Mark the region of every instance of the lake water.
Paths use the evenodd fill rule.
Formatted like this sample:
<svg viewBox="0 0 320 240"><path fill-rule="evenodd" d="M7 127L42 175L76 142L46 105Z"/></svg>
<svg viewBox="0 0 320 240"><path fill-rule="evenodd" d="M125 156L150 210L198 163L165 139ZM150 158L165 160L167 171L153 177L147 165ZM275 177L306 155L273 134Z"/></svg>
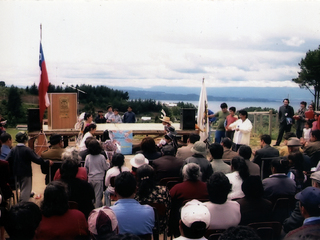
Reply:
<svg viewBox="0 0 320 240"><path fill-rule="evenodd" d="M238 110L248 107L258 107L265 108L265 107L269 108L273 108L278 111L279 107L284 104L281 103L283 102L274 101L276 102L251 102L231 101L227 102L228 108L232 106L236 107L237 111ZM214 112L221 110L220 107L221 101L208 101L208 108ZM294 109L295 113L300 107L300 101L291 101L290 104ZM158 100L164 103L177 103L180 101L178 100ZM199 102L197 101L182 101L191 103L196 106L197 106Z"/></svg>

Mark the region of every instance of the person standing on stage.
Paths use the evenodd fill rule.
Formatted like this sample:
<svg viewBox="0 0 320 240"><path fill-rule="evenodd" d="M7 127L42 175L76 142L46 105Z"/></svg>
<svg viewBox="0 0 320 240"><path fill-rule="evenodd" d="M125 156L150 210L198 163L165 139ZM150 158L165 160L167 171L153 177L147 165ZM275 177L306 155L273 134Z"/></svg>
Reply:
<svg viewBox="0 0 320 240"><path fill-rule="evenodd" d="M275 145L273 146L279 146L283 136L284 132L290 132L294 120L293 118L294 114L294 110L292 106L289 105L289 98L288 100L287 98L283 100L283 107L282 105L279 109L279 123L280 121L279 129L279 134Z"/></svg>

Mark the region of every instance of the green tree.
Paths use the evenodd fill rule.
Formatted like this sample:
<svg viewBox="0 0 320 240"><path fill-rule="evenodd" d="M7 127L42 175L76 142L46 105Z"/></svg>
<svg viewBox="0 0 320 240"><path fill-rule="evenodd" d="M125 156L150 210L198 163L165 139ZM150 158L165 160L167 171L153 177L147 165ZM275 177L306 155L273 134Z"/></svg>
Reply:
<svg viewBox="0 0 320 240"><path fill-rule="evenodd" d="M13 126L20 121L23 121L23 119L25 115L22 106L21 94L18 88L12 85L9 90L7 106L8 121L11 126L13 125Z"/></svg>
<svg viewBox="0 0 320 240"><path fill-rule="evenodd" d="M300 85L299 86L299 87L308 89L313 95L314 96L314 100L316 107L317 110L319 106L320 80L320 47L319 45L318 49L312 51L310 50L307 52L305 58L301 59L300 64L299 62L300 70L298 73L298 78L295 78L291 80Z"/></svg>

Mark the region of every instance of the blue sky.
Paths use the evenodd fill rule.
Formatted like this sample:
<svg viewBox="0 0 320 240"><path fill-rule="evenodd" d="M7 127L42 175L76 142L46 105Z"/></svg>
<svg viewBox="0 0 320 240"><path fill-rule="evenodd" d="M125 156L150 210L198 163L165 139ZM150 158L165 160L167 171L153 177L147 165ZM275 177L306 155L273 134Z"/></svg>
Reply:
<svg viewBox="0 0 320 240"><path fill-rule="evenodd" d="M271 1L244 0L232 1L225 0L209 1L184 0L176 1L134 0L110 1L84 0L17 1L0 1L0 80L5 81L7 85L31 85L39 82L39 71L38 62L40 30L38 25L43 24L42 43L50 82L56 85L67 84L83 84L135 87L172 86L200 87L202 78L206 78L206 87L297 87L290 79L297 77L298 64L308 50L318 48L320 41L320 1L285 0Z"/></svg>

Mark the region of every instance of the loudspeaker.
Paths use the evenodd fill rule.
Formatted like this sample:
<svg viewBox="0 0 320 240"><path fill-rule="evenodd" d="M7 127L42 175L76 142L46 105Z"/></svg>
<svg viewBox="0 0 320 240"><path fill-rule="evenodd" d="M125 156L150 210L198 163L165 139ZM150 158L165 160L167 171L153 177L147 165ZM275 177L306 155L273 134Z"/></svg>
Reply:
<svg viewBox="0 0 320 240"><path fill-rule="evenodd" d="M192 108L183 108L181 109L180 118L180 129L183 130L195 130L195 115L196 109Z"/></svg>
<svg viewBox="0 0 320 240"><path fill-rule="evenodd" d="M28 111L28 123L27 121L28 131L30 132L35 131L39 131L41 130L40 117L39 108L29 108Z"/></svg>

